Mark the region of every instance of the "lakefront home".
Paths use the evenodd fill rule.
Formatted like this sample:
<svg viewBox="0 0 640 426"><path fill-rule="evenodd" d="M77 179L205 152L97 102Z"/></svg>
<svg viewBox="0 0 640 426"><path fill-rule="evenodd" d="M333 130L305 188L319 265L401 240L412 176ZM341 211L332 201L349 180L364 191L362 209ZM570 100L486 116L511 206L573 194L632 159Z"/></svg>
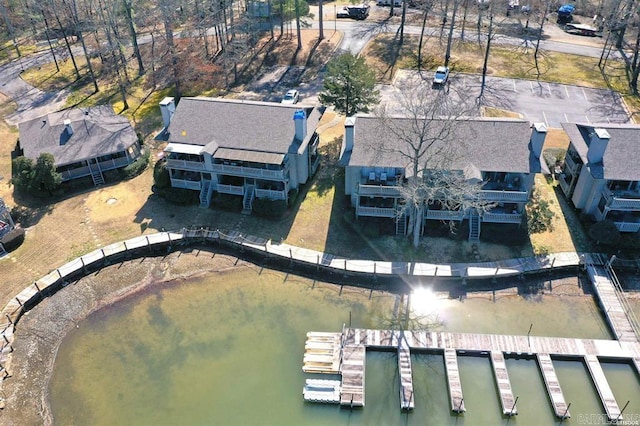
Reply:
<svg viewBox="0 0 640 426"><path fill-rule="evenodd" d="M450 120L431 120L428 126L434 138L428 155L438 156L446 151L449 156L446 169L462 174L465 180L480 184L480 197L490 203L487 211L471 208L447 209L442 202L435 201L425 206L422 230L432 221L469 221L469 240L479 240L482 223L521 224L524 217L525 206L531 197L535 174L548 169L541 159L542 149L546 135L546 126L513 119L485 119L469 118L457 120L453 125ZM412 162L405 154L409 151L408 140L418 140L417 133L422 126L415 119L401 117L384 119L365 115L346 118L341 160L345 170L345 193L349 196L357 218L368 217L380 217L395 221L396 234L407 234L407 218L400 207L405 200L402 195L401 186L412 178ZM452 126L446 132L442 132L443 126ZM438 141L438 134L444 136ZM390 126L396 130L389 131Z"/></svg>
<svg viewBox="0 0 640 426"><path fill-rule="evenodd" d="M570 143L558 179L563 192L576 208L584 214L591 215L598 221L611 220L620 232L638 232L640 228L640 126L627 124L608 124L604 125L564 123L563 128L569 137Z"/></svg>
<svg viewBox="0 0 640 426"><path fill-rule="evenodd" d="M96 186L104 183L104 171L122 168L134 162L141 154L140 142L128 119L115 113L109 104L87 108L74 108L48 114L19 124L19 148L25 157L35 161L43 153L53 154L57 173L62 174L62 182L90 176Z"/></svg>
<svg viewBox="0 0 640 426"><path fill-rule="evenodd" d="M201 207L209 207L215 194L226 194L241 198L243 211L250 214L255 199L280 200L288 202L292 192L296 190L314 174L319 165L317 126L322 115L320 108L262 102L200 97L183 97L176 107L173 98L165 98L160 104L169 143L164 150L172 187L198 191Z"/></svg>

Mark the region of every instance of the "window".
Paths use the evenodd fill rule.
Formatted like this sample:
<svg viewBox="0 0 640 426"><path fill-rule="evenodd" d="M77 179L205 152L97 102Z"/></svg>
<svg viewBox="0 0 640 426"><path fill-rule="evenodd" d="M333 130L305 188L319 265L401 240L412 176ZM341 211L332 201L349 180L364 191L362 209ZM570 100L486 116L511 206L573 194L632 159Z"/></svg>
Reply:
<svg viewBox="0 0 640 426"><path fill-rule="evenodd" d="M598 204L598 208L602 214L603 213L604 213L606 205L606 199L603 197L605 196L601 196L600 200Z"/></svg>

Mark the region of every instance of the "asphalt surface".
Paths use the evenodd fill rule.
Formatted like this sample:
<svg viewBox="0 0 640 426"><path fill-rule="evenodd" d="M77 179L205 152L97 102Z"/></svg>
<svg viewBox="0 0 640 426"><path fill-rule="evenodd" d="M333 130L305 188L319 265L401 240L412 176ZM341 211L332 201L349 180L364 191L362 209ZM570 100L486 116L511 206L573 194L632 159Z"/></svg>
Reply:
<svg viewBox="0 0 640 426"><path fill-rule="evenodd" d="M544 122L550 127L560 127L561 122L601 123L628 122L629 118L619 95L613 91L533 81L488 77L483 98L483 105L519 112L531 122ZM45 93L25 83L20 77L21 70L53 61L49 51L25 57L0 67L0 90L17 102L18 107L15 113L4 119L11 124L34 118L62 108L68 92ZM246 92L241 94L241 98L278 102L288 88L297 88L301 95L301 105L317 105L317 94L322 88L322 74L299 85L305 70L297 67L277 67L265 71L250 84ZM358 54L370 40L378 34L398 31L398 25L390 25L383 21L355 21L346 19L325 22L325 32L334 28L344 33L339 50ZM390 112L403 113L398 101L398 92L407 87L412 87L419 83L429 87L430 72L421 74L400 70L391 86L380 86L382 101ZM450 98L458 96L458 100L476 99L480 91L480 75L451 75ZM594 57L600 57L601 48L544 40L540 43L543 49ZM494 41L499 44L523 44L523 39L498 35ZM406 34L419 34L421 30L418 26L405 26ZM427 32L433 35L439 34L440 28L427 28ZM311 28L317 28L318 22L314 21Z"/></svg>

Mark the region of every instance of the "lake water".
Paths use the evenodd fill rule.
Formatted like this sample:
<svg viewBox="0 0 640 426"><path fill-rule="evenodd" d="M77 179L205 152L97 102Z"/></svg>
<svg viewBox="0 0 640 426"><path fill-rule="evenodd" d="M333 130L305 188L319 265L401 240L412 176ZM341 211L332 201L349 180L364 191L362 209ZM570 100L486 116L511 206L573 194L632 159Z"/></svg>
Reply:
<svg viewBox="0 0 640 426"><path fill-rule="evenodd" d="M301 397L304 378L319 377L301 372L305 338L307 331L339 331L350 318L354 327L375 327L391 312L395 297L379 292L334 286L268 270L240 269L156 287L92 314L67 336L60 347L50 387L52 410L56 424L119 425L463 425L540 425L557 424L535 361L522 359L506 360L514 392L518 397L518 417L503 418L488 357L458 357L467 413L457 417L450 413L442 355L416 354L412 355L416 409L409 414L400 411L396 356L392 353L368 352L366 370L366 408L351 411L337 406L305 403ZM500 293L494 302L491 294L470 294L463 302L425 293L414 299L415 308L438 316L448 331L526 334L530 327L532 335L596 338L611 337L591 297L580 295L525 297ZM584 366L579 362L555 361L556 370L573 418L564 424L584 424L585 416L604 412ZM640 413L640 384L631 366L605 363L604 368L620 407L631 400L624 414Z"/></svg>

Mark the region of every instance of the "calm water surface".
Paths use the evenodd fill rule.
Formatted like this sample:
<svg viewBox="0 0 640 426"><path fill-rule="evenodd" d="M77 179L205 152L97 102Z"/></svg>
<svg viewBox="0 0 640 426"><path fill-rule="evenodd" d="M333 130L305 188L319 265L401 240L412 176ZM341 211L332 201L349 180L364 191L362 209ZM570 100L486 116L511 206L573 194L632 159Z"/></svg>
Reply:
<svg viewBox="0 0 640 426"><path fill-rule="evenodd" d="M301 391L305 378L314 377L301 372L305 336L308 331L339 331L350 315L354 327L376 327L380 317L388 315L395 299L391 296L359 290L336 287L272 271L243 269L228 273L214 274L153 289L95 313L69 334L60 347L51 384L51 402L56 424L119 425L450 425L557 425L535 361L522 359L506 360L514 392L518 397L518 417L503 419L488 357L458 357L467 413L458 417L450 415L443 359L440 355L418 354L412 355L416 409L409 414L400 412L396 357L393 353L368 352L366 370L366 408L352 411L330 406L303 403ZM533 323L531 334L596 338L610 338L609 332L589 296L548 296L526 299L516 295L497 296L494 303L492 295L472 295L461 301L425 294L415 299L416 309L437 314L447 331L526 334ZM581 415L604 412L584 366L578 362L554 362L567 401L571 402L572 419L564 424L580 424ZM620 407L631 401L625 413L640 413L640 386L633 369L629 365L603 364Z"/></svg>

